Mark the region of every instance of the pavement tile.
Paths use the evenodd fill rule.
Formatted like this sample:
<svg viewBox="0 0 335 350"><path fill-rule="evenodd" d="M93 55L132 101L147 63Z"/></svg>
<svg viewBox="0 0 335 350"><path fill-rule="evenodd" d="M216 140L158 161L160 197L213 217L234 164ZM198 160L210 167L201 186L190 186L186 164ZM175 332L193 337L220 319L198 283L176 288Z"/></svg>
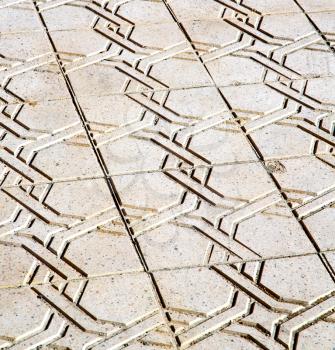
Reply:
<svg viewBox="0 0 335 350"><path fill-rule="evenodd" d="M36 185L33 189L29 186L27 191L20 187L3 188L1 194L1 205L6 205L1 217L1 248L0 252L3 263L1 267L2 272L1 287L14 286L50 282L60 283L61 279L77 278L129 271L139 271L143 270L135 249L125 229L117 209L114 204L107 185L104 179L98 179L87 181L65 182L48 185ZM127 260L123 259L124 254L128 255ZM40 194L40 200L34 193Z"/></svg>
<svg viewBox="0 0 335 350"><path fill-rule="evenodd" d="M181 266L202 264L206 261L242 260L266 258L288 254L299 254L312 253L314 249L307 234L281 196L262 165L258 163L221 166L213 167L209 172L199 168L196 173L172 170L142 174L117 176L113 177L114 186L117 188L124 214L135 237L138 237L138 242L150 268L168 268ZM203 179L197 177L203 175Z"/></svg>
<svg viewBox="0 0 335 350"><path fill-rule="evenodd" d="M243 0L239 6L236 2L228 1L217 1L210 2L198 0L193 1L191 0L168 0L167 2L181 21L190 20L197 20L216 19L225 16L234 15L237 13L242 16L246 16L253 17L258 15L256 14L262 14L263 16L281 13L293 13L300 12L299 7L291 0L284 0L279 3L277 0Z"/></svg>
<svg viewBox="0 0 335 350"><path fill-rule="evenodd" d="M321 305L314 305L315 309L306 309L305 302L311 298L322 300L323 293L327 294L332 292L333 284L318 257L312 256L285 259L267 260L260 270L260 264L251 263L244 265L245 270L240 271L231 266L218 266L211 269L199 268L188 270L163 271L154 274L156 278L167 307L171 312L172 321L176 326L182 346L188 347L194 343L201 341L193 348L198 349L205 348L211 344L224 344L228 341L253 350L253 343L239 343L238 339L217 335L212 340L210 334L215 329L221 329L233 335L247 334L252 336L255 342L259 341L268 346L282 348L269 337L264 337L261 331L254 330L253 325L257 324L270 332L274 324L281 323L278 339L288 340L294 333L294 326L314 314ZM323 283L315 284L313 275L317 272L324 276ZM247 310L252 302L262 297L262 303L255 302L252 314ZM223 326L231 317L235 317L235 321L230 325ZM290 276L285 272L290 268ZM240 317L247 322L239 322ZM333 332L329 335L332 340Z"/></svg>
<svg viewBox="0 0 335 350"><path fill-rule="evenodd" d="M332 0L321 0L316 2L312 0L299 0L299 3L303 8L306 12L323 11L331 10L335 10L335 6Z"/></svg>
<svg viewBox="0 0 335 350"><path fill-rule="evenodd" d="M156 300L148 277L142 274L136 274L111 277L104 277L86 281L75 281L67 283L63 290L58 290L50 285L40 285L33 288L9 289L1 289L1 317L7 319L7 324L1 324L2 346L7 347L13 345L22 349L39 346L60 348L65 347L83 348L87 346L94 346L102 349L113 346L119 347L130 341L142 337L147 333L156 335L164 324L164 319L160 311L159 305ZM113 303L107 309L106 305L112 296Z"/></svg>
<svg viewBox="0 0 335 350"><path fill-rule="evenodd" d="M169 91L163 94L164 103L158 103L155 99L155 95L150 98L144 94L115 95L99 97L99 111L95 105L96 97L81 98L83 110L89 123L93 138L111 174L170 168L200 166L207 166L213 164L228 163L248 161L256 161L257 157L249 146L248 141L239 128L216 88L211 87ZM185 106L180 105L181 101L188 102ZM109 109L112 104L114 109L112 114ZM128 152L123 151L128 148Z"/></svg>
<svg viewBox="0 0 335 350"><path fill-rule="evenodd" d="M8 33L24 32L33 31L41 31L41 23L38 17L35 7L33 3L29 1L9 1L3 0L0 3L1 12L0 10L0 31L5 34Z"/></svg>
<svg viewBox="0 0 335 350"><path fill-rule="evenodd" d="M58 3L57 1L51 2L41 2L39 6L42 10L47 27L51 30L57 30L90 29L96 25L97 18L101 22L112 22L116 25L122 25L123 28L136 26L138 24L150 24L166 22L173 22L162 0L137 0L128 2L121 2L117 0L113 0L106 3L100 0L96 1L88 0L78 0L76 1Z"/></svg>
<svg viewBox="0 0 335 350"><path fill-rule="evenodd" d="M103 1L81 0L0 0L0 349L99 350L222 349L325 350L335 345L335 268L334 213L335 195L334 121L335 104L334 3L329 0L119 0Z"/></svg>

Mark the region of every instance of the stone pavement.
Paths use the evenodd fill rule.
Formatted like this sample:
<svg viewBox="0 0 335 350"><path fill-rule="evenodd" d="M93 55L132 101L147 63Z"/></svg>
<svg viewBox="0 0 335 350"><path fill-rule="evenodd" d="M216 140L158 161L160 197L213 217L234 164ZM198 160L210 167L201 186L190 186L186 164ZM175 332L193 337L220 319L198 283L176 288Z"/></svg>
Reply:
<svg viewBox="0 0 335 350"><path fill-rule="evenodd" d="M322 350L335 348L335 0L0 0L0 349L100 350L105 349L153 350L176 349L207 350Z"/></svg>

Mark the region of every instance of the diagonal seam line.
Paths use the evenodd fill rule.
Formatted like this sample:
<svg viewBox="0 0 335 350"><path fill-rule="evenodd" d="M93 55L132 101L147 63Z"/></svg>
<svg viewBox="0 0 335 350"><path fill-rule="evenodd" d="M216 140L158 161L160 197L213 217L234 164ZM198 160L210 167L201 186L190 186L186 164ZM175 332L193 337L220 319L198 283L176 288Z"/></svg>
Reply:
<svg viewBox="0 0 335 350"><path fill-rule="evenodd" d="M169 324L169 319L167 315L164 311L165 307L164 303L153 274L149 270L146 261L137 241L133 236L123 212L123 211L119 202L119 198L111 178L108 175L107 169L99 150L96 147L90 131L88 127L86 118L77 98L70 81L63 68L54 43L45 23L42 15L39 11L38 6L35 0L33 0L34 7L40 19L42 25L45 30L46 34L56 56L56 60L60 71L62 75L74 106L79 116L99 165L102 171L112 198L131 242L141 264L151 283L151 286L155 295L157 303L161 311L161 315L165 321L166 326L172 339L174 348L177 349L179 345L177 337L174 334Z"/></svg>
<svg viewBox="0 0 335 350"><path fill-rule="evenodd" d="M158 89L144 88L140 90L133 90L117 92L117 91L104 94L103 93L95 94L86 94L80 95L81 98L98 97L120 96L135 95L140 95L144 93L167 92L189 90L194 89L211 88L215 88L219 89L222 88L239 87L259 85L263 85L263 82L252 82L248 83L228 84L219 85L221 84L211 84L189 85L177 87L164 88ZM29 105L37 103L43 103L57 101L63 101L72 100L72 97L60 97L58 98L53 98L41 100L34 100L22 101L18 102L6 103L1 102L0 108L13 105ZM287 82L306 81L306 80L310 81L327 78L335 77L335 74L327 74L325 75L321 75L317 77L305 77L294 79L287 78L283 81ZM265 83L272 83L276 81L268 81ZM335 112L335 104L328 104L334 107ZM58 55L57 51L55 55ZM87 123L91 123L88 120Z"/></svg>
<svg viewBox="0 0 335 350"><path fill-rule="evenodd" d="M322 250L319 252L309 252L274 256L270 256L261 258L236 260L214 263L216 264L199 264L187 265L154 269L147 269L153 274L159 272L170 271L187 270L185 269L203 268L201 267L209 268L217 266L233 266L237 264L246 263L263 262L275 260L296 258L312 256L320 254L335 253L335 248L331 248L329 249ZM118 272L109 272L102 274L91 275L87 277L69 278L66 280L67 282L74 281L85 281L112 276L123 275L143 274L146 271L122 271ZM52 285L52 282L39 282L41 283L22 284L6 286L0 286L0 290L3 289L14 289L33 286L48 285ZM7 245L0 241L0 245Z"/></svg>

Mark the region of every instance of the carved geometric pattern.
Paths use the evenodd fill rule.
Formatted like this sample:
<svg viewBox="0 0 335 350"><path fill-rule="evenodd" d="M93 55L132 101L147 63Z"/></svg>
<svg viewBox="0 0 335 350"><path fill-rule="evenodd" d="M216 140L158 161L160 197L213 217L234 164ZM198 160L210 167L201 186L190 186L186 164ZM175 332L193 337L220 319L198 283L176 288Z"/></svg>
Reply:
<svg viewBox="0 0 335 350"><path fill-rule="evenodd" d="M143 350L178 349L204 350L213 349L323 350L335 347L335 32L335 1L327 0L0 0L0 349Z"/></svg>

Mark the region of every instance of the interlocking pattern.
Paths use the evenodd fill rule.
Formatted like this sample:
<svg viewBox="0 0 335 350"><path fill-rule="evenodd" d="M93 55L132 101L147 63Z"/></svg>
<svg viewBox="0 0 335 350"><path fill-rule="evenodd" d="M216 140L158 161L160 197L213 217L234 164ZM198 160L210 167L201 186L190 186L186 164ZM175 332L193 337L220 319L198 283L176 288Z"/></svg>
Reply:
<svg viewBox="0 0 335 350"><path fill-rule="evenodd" d="M208 350L213 349L323 350L335 348L335 17L335 0L0 0L0 349L96 350L109 349L149 350L174 349Z"/></svg>

